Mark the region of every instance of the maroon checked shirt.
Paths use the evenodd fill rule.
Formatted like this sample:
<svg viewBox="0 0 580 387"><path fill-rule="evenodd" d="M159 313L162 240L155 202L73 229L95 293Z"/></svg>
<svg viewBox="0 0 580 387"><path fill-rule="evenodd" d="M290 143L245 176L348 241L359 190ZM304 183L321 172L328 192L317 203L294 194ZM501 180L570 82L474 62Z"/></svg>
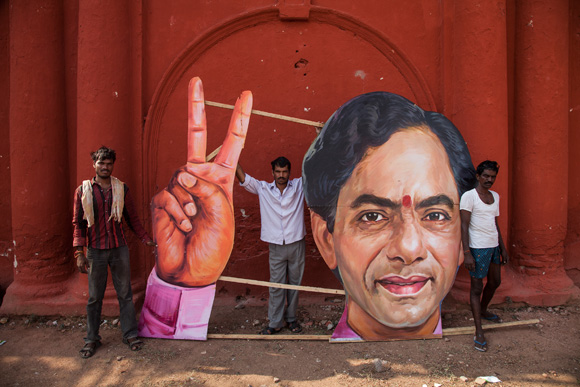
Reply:
<svg viewBox="0 0 580 387"><path fill-rule="evenodd" d="M127 245L123 229L122 223L117 222L113 219L109 220L111 214L112 200L112 186L105 190L92 178L94 216L95 219L92 227L88 228L88 224L84 218L84 212L81 199L82 195L82 185L77 188L75 192L74 202L73 225L73 247L85 246L97 249L109 249ZM143 243L151 240L138 217L134 202L126 184L124 184L125 195L124 199L123 218L131 230L140 238Z"/></svg>

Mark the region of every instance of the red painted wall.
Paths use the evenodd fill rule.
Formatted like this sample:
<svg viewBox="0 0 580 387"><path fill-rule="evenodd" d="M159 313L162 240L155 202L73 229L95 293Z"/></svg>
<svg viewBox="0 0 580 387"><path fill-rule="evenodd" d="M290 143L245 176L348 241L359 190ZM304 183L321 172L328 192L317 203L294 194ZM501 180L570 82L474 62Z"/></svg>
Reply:
<svg viewBox="0 0 580 387"><path fill-rule="evenodd" d="M562 282L565 269L580 284L580 179L575 172L580 164L578 127L580 54L578 2L559 0L543 6L532 30L527 24L528 1L396 1L306 0L302 2L279 0L256 0L219 2L146 0L140 3L114 1L35 0L23 3L13 1L0 4L0 53L0 97L0 131L11 140L0 144L0 177L5 183L0 188L0 220L0 243L26 238L33 229L41 246L51 237L57 253L17 245L16 253L25 266L51 271L53 279L44 279L33 272L11 272L11 258L0 254L0 285L12 282L1 311L50 313L56 304L62 312L84 313L86 278L75 273L71 252L71 198L75 187L92 174L88 152L106 143L119 151L116 175L130 185L146 224L150 221L148 204L152 196L166 185L173 171L186 160L187 84L192 76L202 77L207 100L231 104L243 89L253 91L255 109L316 121L325 121L335 109L350 98L369 91L383 90L401 94L428 110L440 111L453 121L467 140L475 164L488 157L499 161L502 167L496 187L501 196L501 227L515 261L507 269L496 302L507 296L539 304L562 302L579 291L569 283L562 292L545 286L526 293L519 284L542 283L537 271L557 261L551 282ZM302 156L316 135L315 128L253 115L241 162L247 172L260 179L271 179L269 161L283 154L293 162L292 174L299 177ZM235 186L236 242L225 275L268 280L267 245L259 240L258 198ZM561 121L554 129L569 141L553 141L551 136L534 137L527 131L550 123L539 115L530 126L524 120L534 98L538 80L552 79L541 86L566 88L566 95L556 100L543 93ZM340 287L319 255L309 233L304 285ZM141 300L145 279L155 262L151 253L132 240L133 283L137 300ZM208 106L208 153L222 143L231 111ZM561 246L548 254L539 244L532 252L525 248L535 243L525 231L538 198L548 210L532 221L551 226L558 232L539 227L533 232ZM50 100L50 107L23 108L41 82L37 68L50 79L51 93L46 90L37 98ZM527 180L534 172L528 164L541 169L546 146L559 157L550 159L550 171L542 170L541 178L555 171L548 185L540 178L529 189ZM268 294L265 288L218 282L219 295ZM31 189L40 180L59 203L46 197L26 206L34 197L21 188ZM54 284L55 278L62 293L44 297L30 282ZM453 296L466 301L467 277L461 269ZM569 44L559 51L538 39L547 34ZM52 162L62 161L62 169L50 170L37 155L47 155ZM34 24L14 24L29 13L38 14ZM116 313L114 294L111 288L105 311ZM37 39L45 39L46 51L29 49ZM49 142L37 142L39 122ZM534 49L531 63L522 43ZM52 156L48 143L59 150L58 157ZM53 218L50 227L37 218Z"/></svg>
<svg viewBox="0 0 580 387"><path fill-rule="evenodd" d="M8 2L0 2L0 137L5 140L0 141L0 179L3 183L0 186L0 304L8 286L13 280L12 247L11 212L10 171L10 152L9 131L9 98L10 94L9 61L9 21Z"/></svg>
<svg viewBox="0 0 580 387"><path fill-rule="evenodd" d="M576 1L570 1L569 21L570 25L569 32L569 105L569 140L568 147L569 151L568 178L568 226L565 244L565 266L568 274L576 284L580 284L580 160L580 155L578 151L580 147L580 89L577 85L580 85L580 3Z"/></svg>

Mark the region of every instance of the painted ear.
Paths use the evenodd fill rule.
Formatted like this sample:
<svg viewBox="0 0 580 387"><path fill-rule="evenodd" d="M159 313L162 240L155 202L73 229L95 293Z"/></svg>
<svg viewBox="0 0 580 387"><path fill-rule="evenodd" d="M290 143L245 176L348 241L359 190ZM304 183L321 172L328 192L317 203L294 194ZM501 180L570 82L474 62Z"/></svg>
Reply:
<svg viewBox="0 0 580 387"><path fill-rule="evenodd" d="M333 235L328 230L326 221L321 216L310 210L312 232L316 244L324 260L331 270L334 270L337 266L337 262L334 247Z"/></svg>

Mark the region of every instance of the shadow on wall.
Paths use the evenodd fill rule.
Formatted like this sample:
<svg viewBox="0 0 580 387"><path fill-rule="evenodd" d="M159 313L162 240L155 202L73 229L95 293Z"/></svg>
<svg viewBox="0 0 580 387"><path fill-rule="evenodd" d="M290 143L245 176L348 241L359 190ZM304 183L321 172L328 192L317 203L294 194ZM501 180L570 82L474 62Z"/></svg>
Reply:
<svg viewBox="0 0 580 387"><path fill-rule="evenodd" d="M0 241L0 307L2 304L3 298L9 285L13 282L14 276L12 259L12 255L8 248L8 242L4 241Z"/></svg>
<svg viewBox="0 0 580 387"><path fill-rule="evenodd" d="M574 241L576 242L569 243L565 246L564 261L564 265L566 272L568 276L574 283L578 287L580 287L580 241Z"/></svg>

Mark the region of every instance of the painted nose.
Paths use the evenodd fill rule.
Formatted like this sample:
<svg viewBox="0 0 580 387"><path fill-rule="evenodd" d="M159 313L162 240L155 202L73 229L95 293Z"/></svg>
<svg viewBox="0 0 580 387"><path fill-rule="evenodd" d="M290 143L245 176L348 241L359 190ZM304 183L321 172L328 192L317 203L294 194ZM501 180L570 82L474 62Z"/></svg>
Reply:
<svg viewBox="0 0 580 387"><path fill-rule="evenodd" d="M411 264L416 261L425 259L427 255L427 252L424 246L422 233L420 230L419 226L415 220L405 219L399 225L399 227L386 251L387 255L390 260L399 261L405 264Z"/></svg>

